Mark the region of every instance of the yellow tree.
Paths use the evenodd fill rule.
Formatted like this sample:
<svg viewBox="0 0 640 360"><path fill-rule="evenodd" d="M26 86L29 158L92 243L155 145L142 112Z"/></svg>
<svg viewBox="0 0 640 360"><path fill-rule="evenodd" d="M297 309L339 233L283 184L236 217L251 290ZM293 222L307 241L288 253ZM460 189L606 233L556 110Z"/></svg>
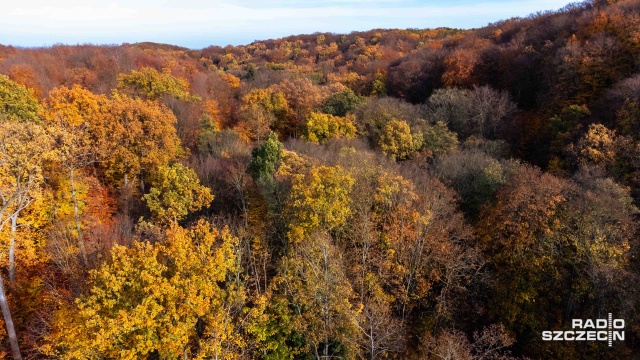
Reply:
<svg viewBox="0 0 640 360"><path fill-rule="evenodd" d="M111 142L112 136L109 134L104 111L109 101L106 97L94 94L89 91L78 86L70 88L64 87L52 90L45 104L44 115L49 124L56 143L57 159L69 178L69 183L73 206L76 236L83 260L86 264L87 255L84 243L82 226L80 218L80 207L76 185L77 171L106 157L112 147Z"/></svg>
<svg viewBox="0 0 640 360"><path fill-rule="evenodd" d="M127 91L135 96L140 96L150 100L157 100L166 95L174 97L183 100L193 100L198 99L189 94L189 83L183 79L175 77L171 74L169 69L164 69L162 73L153 68L147 67L139 71L133 70L128 74L120 74L118 77L118 89Z"/></svg>
<svg viewBox="0 0 640 360"><path fill-rule="evenodd" d="M15 279L15 253L16 233L21 212L38 199L43 183L42 165L44 161L52 156L52 139L41 126L30 122L20 123L8 121L0 123L0 231L8 220L11 225L9 249L9 278L12 283Z"/></svg>
<svg viewBox="0 0 640 360"><path fill-rule="evenodd" d="M140 189L144 192L145 180L149 178L150 174L157 169L181 158L185 152L177 135L175 125L177 121L175 116L168 108L155 102L132 98L115 92L109 105L108 114L109 123L112 131L109 136L113 138L115 142L110 156L101 163L104 168L108 179L117 184L122 183L126 186L135 179L139 179Z"/></svg>
<svg viewBox="0 0 640 360"><path fill-rule="evenodd" d="M290 219L290 229L289 236L290 240L296 242L307 238L316 231L322 231L326 232L345 224L347 219L351 215L349 194L354 184L354 179L341 167L320 166L311 168L308 174L299 174L293 177L288 211Z"/></svg>
<svg viewBox="0 0 640 360"><path fill-rule="evenodd" d="M601 124L590 124L587 132L578 142L575 151L578 157L578 161L580 165L606 166L615 162L617 147L616 149L617 137L615 131L609 129Z"/></svg>
<svg viewBox="0 0 640 360"><path fill-rule="evenodd" d="M408 123L402 120L392 119L383 128L378 141L378 144L383 153L395 160L403 160L408 158L414 153L414 141Z"/></svg>
<svg viewBox="0 0 640 360"><path fill-rule="evenodd" d="M293 329L302 334L308 345L309 352L317 359L344 358L354 358L357 354L357 346L352 342L357 333L355 318L357 310L351 303L353 292L347 277L340 249L333 244L330 236L320 233L315 233L303 241L296 244L292 247L285 263L285 268L281 277L276 279L276 283L285 288L286 292L290 297L290 306L293 310Z"/></svg>
<svg viewBox="0 0 640 360"><path fill-rule="evenodd" d="M40 106L32 90L11 80L6 75L0 75L0 113L7 117L7 119L17 121L39 121L38 113L40 110Z"/></svg>
<svg viewBox="0 0 640 360"><path fill-rule="evenodd" d="M8 254L9 266L9 278L12 283L15 279L16 268L15 263L16 233L21 213L37 199L43 182L42 169L42 163L50 154L52 143L51 139L42 127L32 122L19 123L12 121L1 121L0 126L0 230L1 232L8 221L11 223ZM17 338L5 293L2 275L0 273L0 303L14 359L21 359ZM0 251L0 257L4 258L4 251Z"/></svg>
<svg viewBox="0 0 640 360"><path fill-rule="evenodd" d="M307 140L314 143L321 143L330 138L352 138L356 136L356 128L353 124L355 120L355 116L349 115L345 117L337 116L315 112L312 112L308 119L304 130L303 137Z"/></svg>
<svg viewBox="0 0 640 360"><path fill-rule="evenodd" d="M164 243L135 242L131 248L116 245L112 250L111 258L98 268L90 272L91 286L88 294L77 300L75 305L57 312L50 342L44 350L63 359L102 358L137 359L155 355L165 359L187 358L210 359L233 359L236 348L244 345L234 328L235 311L243 301L241 285L230 276L237 268L235 249L238 241L227 230L217 231L204 221L199 221L191 230L175 226L166 231L167 239Z"/></svg>
<svg viewBox="0 0 640 360"><path fill-rule="evenodd" d="M196 211L209 205L213 199L210 189L201 185L196 173L191 169L180 164L176 163L168 166L161 167L153 174L150 192L144 196L148 206L156 219L165 224L171 223L175 223L187 216L189 212Z"/></svg>
<svg viewBox="0 0 640 360"><path fill-rule="evenodd" d="M242 97L240 110L241 116L244 121L240 124L244 133L254 140L259 140L268 135L271 129L280 128L284 126L289 109L287 101L281 92L273 90L269 88L265 89L255 88Z"/></svg>

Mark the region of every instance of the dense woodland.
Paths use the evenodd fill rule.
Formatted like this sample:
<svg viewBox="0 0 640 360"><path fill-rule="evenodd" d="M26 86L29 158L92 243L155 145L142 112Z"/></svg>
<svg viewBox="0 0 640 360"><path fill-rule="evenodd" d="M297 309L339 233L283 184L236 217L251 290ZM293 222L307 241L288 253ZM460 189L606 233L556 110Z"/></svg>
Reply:
<svg viewBox="0 0 640 360"><path fill-rule="evenodd" d="M17 359L577 359L624 359L640 353L640 236L640 0L594 0L474 29L376 30L346 34L315 34L198 50L151 43L108 46L66 45L27 49L0 45L0 288L2 357ZM610 348L603 342L543 342L541 331L570 329L572 318L604 318L610 312L626 321L626 339Z"/></svg>

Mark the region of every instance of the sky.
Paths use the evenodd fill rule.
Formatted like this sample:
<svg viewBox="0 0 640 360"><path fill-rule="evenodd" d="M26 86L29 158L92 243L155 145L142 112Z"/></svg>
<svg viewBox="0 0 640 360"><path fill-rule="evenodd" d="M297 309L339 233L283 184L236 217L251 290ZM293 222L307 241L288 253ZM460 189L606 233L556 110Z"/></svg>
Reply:
<svg viewBox="0 0 640 360"><path fill-rule="evenodd" d="M571 0L437 0L429 1L407 0L309 0L305 1L283 0L113 0L17 0L4 3L0 15L0 44L27 47L47 46L59 43L70 44L115 44L148 41L170 44L199 49L212 45L239 45L292 35L320 32L346 33L381 28L433 28L437 27L472 28L480 27L492 22L546 10L555 10L563 7Z"/></svg>

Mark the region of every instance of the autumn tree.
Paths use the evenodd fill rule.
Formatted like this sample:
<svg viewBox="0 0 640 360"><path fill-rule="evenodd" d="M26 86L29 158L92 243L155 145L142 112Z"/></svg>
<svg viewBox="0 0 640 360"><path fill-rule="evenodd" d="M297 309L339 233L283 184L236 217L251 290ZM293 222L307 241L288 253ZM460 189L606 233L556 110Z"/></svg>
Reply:
<svg viewBox="0 0 640 360"><path fill-rule="evenodd" d="M482 152L475 149L455 151L443 155L437 158L434 163L434 169L437 175L448 185L457 191L462 199L464 211L473 219L477 218L478 212L483 206L490 204L499 188L506 182L509 169L509 165L501 162Z"/></svg>
<svg viewBox="0 0 640 360"><path fill-rule="evenodd" d="M151 181L151 187L149 193L144 195L144 199L153 215L160 223L176 223L181 220L191 212L198 210L209 205L213 199L209 188L202 186L195 172L190 168L178 163L161 167L154 172Z"/></svg>
<svg viewBox="0 0 640 360"><path fill-rule="evenodd" d="M321 108L322 112L328 114L336 116L344 116L353 109L365 99L355 94L353 90L348 88L342 92L335 93L325 100Z"/></svg>
<svg viewBox="0 0 640 360"><path fill-rule="evenodd" d="M558 230L559 224L554 218L567 198L569 186L567 182L543 173L539 169L523 165L498 192L495 205L484 210L477 228L480 243L491 267L499 271L500 280L494 284L491 308L499 312L494 315L510 328L520 331L535 331L548 325L549 316L543 316L540 310L553 305L546 302L555 300L543 296L540 291L550 291L561 284L553 278L561 274L549 274L554 264L553 252L556 245L551 235ZM545 281L550 283L544 288Z"/></svg>
<svg viewBox="0 0 640 360"><path fill-rule="evenodd" d="M458 147L458 137L456 133L449 130L446 124L442 121L438 121L432 125L427 124L416 127L416 131L412 137L414 138L414 146L426 151L428 156L437 156L448 152L454 150Z"/></svg>
<svg viewBox="0 0 640 360"><path fill-rule="evenodd" d="M15 280L16 268L15 252L16 248L16 233L21 219L21 213L38 199L43 183L43 163L51 155L52 139L41 126L31 122L18 123L14 121L6 120L0 122L0 230L1 232L9 220L11 225L10 230L8 251L9 271L9 279L12 284ZM6 295L3 278L0 273L0 307L2 311L14 359L22 359L15 330ZM4 255L4 250L0 254Z"/></svg>
<svg viewBox="0 0 640 360"><path fill-rule="evenodd" d="M396 300L395 307L403 320L408 318L412 310L429 303L436 304L431 326L435 327L453 317L452 308L457 296L456 292L465 288L464 281L469 281L481 265L477 250L467 241L470 236L469 229L464 223L463 217L454 207L453 195L438 181L422 174L420 183L410 181L400 176L383 173L377 180L377 187L374 194L374 204L375 218L382 231L381 239L388 248L386 266L391 266L386 286L391 289Z"/></svg>
<svg viewBox="0 0 640 360"><path fill-rule="evenodd" d="M603 166L601 167L611 166L616 160L617 146L620 142L616 135L615 131L610 130L602 124L591 124L588 129L587 133L579 140L575 146L571 144L568 151L576 156L578 164L584 166Z"/></svg>
<svg viewBox="0 0 640 360"><path fill-rule="evenodd" d="M14 121L39 121L39 113L41 106L34 95L32 90L11 80L6 75L0 75L0 113L7 117L7 119Z"/></svg>
<svg viewBox="0 0 640 360"><path fill-rule="evenodd" d="M384 126L378 140L378 145L384 154L395 160L405 160L411 157L415 150L423 144L415 144L409 125L404 120L392 119Z"/></svg>
<svg viewBox="0 0 640 360"><path fill-rule="evenodd" d="M287 117L287 122L283 128L283 135L287 134L295 136L299 135L305 121L314 110L315 108L319 106L326 97L319 87L315 86L308 78L300 78L293 80L286 80L272 88L274 90L282 93L290 110Z"/></svg>
<svg viewBox="0 0 640 360"><path fill-rule="evenodd" d="M154 355L163 358L186 357L193 358L235 358L235 349L242 344L234 328L235 308L242 299L242 287L230 275L237 265L234 251L237 241L227 230L212 230L208 223L200 221L193 228L185 229L175 226L167 231L167 240L163 243L135 242L132 247L115 246L108 260L90 273L90 291L74 304L57 312L50 341L46 349L51 354L65 359L101 357L141 358Z"/></svg>
<svg viewBox="0 0 640 360"><path fill-rule="evenodd" d="M321 233L317 233L310 236L303 241L294 245L285 263L284 275L276 281L283 286L289 295L294 318L294 329L304 336L305 340L308 344L308 351L316 359L328 359L336 357L355 357L357 350L352 341L356 331L354 322L355 310L350 301L352 290L346 275L340 250L332 242L330 236Z"/></svg>
<svg viewBox="0 0 640 360"><path fill-rule="evenodd" d="M289 239L293 242L303 241L312 234L317 231L327 232L344 225L351 213L349 205L350 203L349 194L354 184L354 179L341 167L318 166L313 168L306 174L298 174L293 177L288 210L290 221Z"/></svg>
<svg viewBox="0 0 640 360"><path fill-rule="evenodd" d="M111 99L108 109L108 117L112 132L108 137L114 142L110 152L110 156L99 164L105 169L105 174L114 184L126 186L138 180L139 186L143 193L145 189L145 183L156 169L166 165L181 158L185 152L176 133L175 123L176 119L172 112L164 106L155 102L132 98L116 93Z"/></svg>
<svg viewBox="0 0 640 360"><path fill-rule="evenodd" d="M178 99L187 100L196 99L189 92L189 83L183 79L175 77L170 73L169 69L165 69L161 72L149 67L145 67L139 71L133 70L128 74L120 74L118 77L118 88L135 96L140 96L150 100L157 100L164 96L170 96Z"/></svg>
<svg viewBox="0 0 640 360"><path fill-rule="evenodd" d="M435 121L442 121L448 124L450 128L464 137L475 135L491 138L496 138L505 120L515 111L516 107L506 92L497 91L487 86L475 87L471 90L453 88L439 89L428 100L431 119Z"/></svg>
<svg viewBox="0 0 640 360"><path fill-rule="evenodd" d="M468 86L472 84L473 80L472 76L474 68L479 61L479 57L477 51L472 48L463 48L461 49L457 49L444 59L444 62L446 69L442 76L442 80L445 86Z"/></svg>
<svg viewBox="0 0 640 360"><path fill-rule="evenodd" d="M356 125L359 134L367 137L372 146L377 146L380 135L385 126L393 119L399 119L405 121L411 126L421 121L425 115L423 107L410 104L398 99L388 97L370 99L358 105L353 111L356 116Z"/></svg>
<svg viewBox="0 0 640 360"><path fill-rule="evenodd" d="M320 113L312 112L308 119L304 130L303 137L307 140L314 143L321 143L330 138L353 138L356 134L356 129L353 124L354 116L349 116L343 117Z"/></svg>
<svg viewBox="0 0 640 360"><path fill-rule="evenodd" d="M84 244L83 233L83 228L80 217L80 205L78 197L76 180L78 171L105 158L110 152L110 137L107 133L105 110L107 103L106 97L95 95L77 85L70 89L65 87L53 90L45 104L45 118L51 126L57 149L57 159L68 176L71 197L73 204L73 214L75 225L75 234L83 260L86 264L87 251Z"/></svg>
<svg viewBox="0 0 640 360"><path fill-rule="evenodd" d="M636 140L640 140L640 106L638 102L639 101L631 100L627 98L624 103L622 107L617 111L616 116L619 131L623 135L632 137Z"/></svg>
<svg viewBox="0 0 640 360"><path fill-rule="evenodd" d="M19 224L21 213L39 198L44 184L43 167L46 160L52 160L52 138L41 126L30 122L20 123L9 121L1 121L0 126L0 197L2 201L0 211L0 229L5 226L6 221L10 221L10 239L8 255L9 265L9 281L14 282L16 269L15 258L16 234Z"/></svg>
<svg viewBox="0 0 640 360"><path fill-rule="evenodd" d="M423 355L443 359L478 360L483 359L506 360L514 360L518 358L512 356L509 347L515 343L515 339L507 331L503 325L496 325L495 324L484 328L481 332L474 332L473 339L472 343L462 331L451 330L441 333L438 337L428 336L422 340L421 348Z"/></svg>

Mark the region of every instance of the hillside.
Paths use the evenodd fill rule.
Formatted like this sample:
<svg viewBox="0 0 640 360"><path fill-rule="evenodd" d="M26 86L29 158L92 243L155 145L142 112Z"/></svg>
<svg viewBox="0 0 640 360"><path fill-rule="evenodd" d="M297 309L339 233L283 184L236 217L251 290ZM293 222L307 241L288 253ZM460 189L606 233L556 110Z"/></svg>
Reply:
<svg viewBox="0 0 640 360"><path fill-rule="evenodd" d="M411 359L630 358L640 351L639 255L640 193L640 0L591 0L523 18L513 18L476 29L378 29L347 34L319 33L253 42L243 46L212 46L199 50L151 42L115 45L58 45L42 48L0 47L0 300L4 321L0 321L0 354L13 359L162 359L189 358L260 359ZM569 330L573 319L605 319L608 313L625 321L625 339L608 347L604 341L542 341L542 331Z"/></svg>

